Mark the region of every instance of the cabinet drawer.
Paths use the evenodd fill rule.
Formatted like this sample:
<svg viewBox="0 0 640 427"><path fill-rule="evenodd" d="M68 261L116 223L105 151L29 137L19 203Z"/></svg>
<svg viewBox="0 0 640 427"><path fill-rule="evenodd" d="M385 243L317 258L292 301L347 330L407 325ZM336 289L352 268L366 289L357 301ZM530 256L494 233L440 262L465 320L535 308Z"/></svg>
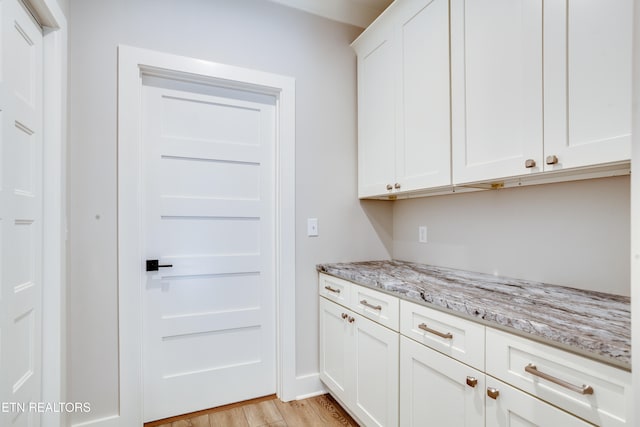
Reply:
<svg viewBox="0 0 640 427"><path fill-rule="evenodd" d="M487 377L486 418L485 427L524 426L583 427L591 427L592 425L580 419L519 390L493 378ZM494 397L488 396L490 388Z"/></svg>
<svg viewBox="0 0 640 427"><path fill-rule="evenodd" d="M323 296L326 298L344 306L349 306L349 296L352 284L351 282L345 280L321 273L319 275L319 295Z"/></svg>
<svg viewBox="0 0 640 427"><path fill-rule="evenodd" d="M485 326L423 306L403 300L401 306L400 333L404 335L473 367L483 371L485 362Z"/></svg>
<svg viewBox="0 0 640 427"><path fill-rule="evenodd" d="M631 395L631 374L623 370L559 349L487 327L486 344L491 353L487 359L486 372L491 375L580 417L600 426L629 426L632 406Z"/></svg>
<svg viewBox="0 0 640 427"><path fill-rule="evenodd" d="M398 331L399 327L399 298L376 291L372 289L356 285L352 285L351 290L351 302L349 306L352 310L359 314L383 325L393 330Z"/></svg>

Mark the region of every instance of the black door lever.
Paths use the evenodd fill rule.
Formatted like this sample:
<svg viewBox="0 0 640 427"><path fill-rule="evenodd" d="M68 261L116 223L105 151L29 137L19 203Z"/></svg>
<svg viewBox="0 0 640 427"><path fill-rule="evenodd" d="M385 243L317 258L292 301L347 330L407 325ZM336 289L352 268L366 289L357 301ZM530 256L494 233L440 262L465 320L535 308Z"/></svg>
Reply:
<svg viewBox="0 0 640 427"><path fill-rule="evenodd" d="M158 271L160 267L173 267L173 265L172 264L160 265L158 260L146 260L146 270L147 272L152 271Z"/></svg>

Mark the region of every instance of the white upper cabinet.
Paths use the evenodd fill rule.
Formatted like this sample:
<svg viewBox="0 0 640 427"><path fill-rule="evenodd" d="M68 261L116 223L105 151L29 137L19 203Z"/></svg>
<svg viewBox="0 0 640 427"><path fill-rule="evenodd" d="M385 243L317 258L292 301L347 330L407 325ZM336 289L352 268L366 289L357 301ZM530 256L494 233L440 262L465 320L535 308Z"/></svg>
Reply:
<svg viewBox="0 0 640 427"><path fill-rule="evenodd" d="M544 2L536 0L451 0L452 116L453 183L460 184L529 175L548 171L593 166L630 160L632 0L599 0L585 1L551 0Z"/></svg>
<svg viewBox="0 0 640 427"><path fill-rule="evenodd" d="M409 1L400 12L396 29L399 49L400 49L398 99L399 112L398 139L396 146L396 177L401 186L400 191L411 191L420 189L444 186L451 184L450 142L450 79L449 56L449 0L434 0L432 1Z"/></svg>
<svg viewBox="0 0 640 427"><path fill-rule="evenodd" d="M631 80L632 0L592 0L586 1L544 0L397 0L352 44L358 56L358 103L359 197L384 197L407 194L447 192L453 186L482 183L515 185L576 179L628 173L631 144Z"/></svg>
<svg viewBox="0 0 640 427"><path fill-rule="evenodd" d="M494 179L542 171L543 105L542 54L543 0L451 0L452 133L453 171L454 184Z"/></svg>
<svg viewBox="0 0 640 427"><path fill-rule="evenodd" d="M390 25L381 26L377 31L369 33L368 37L359 39L358 51L358 176L360 197L382 194L387 190L387 186L393 186L395 179L395 145L396 137L395 52L393 48L393 29Z"/></svg>
<svg viewBox="0 0 640 427"><path fill-rule="evenodd" d="M544 21L544 95L545 129L544 137L545 161L548 156L549 164L544 167L551 170L630 160L631 138L631 77L633 0L600 0L580 1L554 0L545 2Z"/></svg>
<svg viewBox="0 0 640 427"><path fill-rule="evenodd" d="M358 57L358 103L359 197L370 197L451 185L450 155L449 0L409 0L394 3L353 45Z"/></svg>

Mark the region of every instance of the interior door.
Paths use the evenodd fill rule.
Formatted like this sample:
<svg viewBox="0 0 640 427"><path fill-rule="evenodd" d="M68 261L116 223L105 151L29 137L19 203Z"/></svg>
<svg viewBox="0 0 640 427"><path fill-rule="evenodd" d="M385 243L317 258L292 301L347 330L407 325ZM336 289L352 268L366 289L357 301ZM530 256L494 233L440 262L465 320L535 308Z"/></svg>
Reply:
<svg viewBox="0 0 640 427"><path fill-rule="evenodd" d="M29 410L28 403L41 401L42 242L42 104L43 54L41 29L18 0L0 0L1 45L0 56L0 237L0 272L2 281L0 291L0 400L4 403L13 403L27 406L10 408L0 411L0 426L36 426L40 424L38 413Z"/></svg>
<svg viewBox="0 0 640 427"><path fill-rule="evenodd" d="M144 189L143 244L148 259L158 260L158 271L147 271L143 295L144 420L149 421L275 393L276 389L275 346L275 317L273 176L275 129L275 98L201 84L145 77L142 96L143 144L142 180Z"/></svg>

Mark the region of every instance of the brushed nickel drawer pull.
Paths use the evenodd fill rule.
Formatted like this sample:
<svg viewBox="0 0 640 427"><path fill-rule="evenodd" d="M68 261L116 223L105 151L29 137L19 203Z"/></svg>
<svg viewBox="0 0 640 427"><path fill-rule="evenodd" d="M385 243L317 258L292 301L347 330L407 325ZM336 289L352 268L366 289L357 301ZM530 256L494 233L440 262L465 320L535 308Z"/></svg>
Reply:
<svg viewBox="0 0 640 427"><path fill-rule="evenodd" d="M452 339L453 335L450 333L443 333L433 329L429 328L425 323L418 324L418 328L425 331L438 336L442 338L448 339Z"/></svg>
<svg viewBox="0 0 640 427"><path fill-rule="evenodd" d="M365 300L361 300L360 303L361 304L372 309L380 311L382 310L382 306L380 305L375 306L369 303Z"/></svg>
<svg viewBox="0 0 640 427"><path fill-rule="evenodd" d="M498 398L499 394L500 394L498 389L492 387L488 387L487 390L487 395L494 400Z"/></svg>
<svg viewBox="0 0 640 427"><path fill-rule="evenodd" d="M563 380L542 372L538 370L534 364L530 363L525 367L525 371L533 375L544 379L561 386L566 388L579 394L586 395L590 395L594 393L594 389L588 385L577 386Z"/></svg>
<svg viewBox="0 0 640 427"><path fill-rule="evenodd" d="M336 289L331 287L332 286L327 285L327 286L323 287L327 290L331 292L339 294L341 292L340 289Z"/></svg>
<svg viewBox="0 0 640 427"><path fill-rule="evenodd" d="M475 388L478 382L478 381L475 377L467 376L466 380L466 384L471 387Z"/></svg>

